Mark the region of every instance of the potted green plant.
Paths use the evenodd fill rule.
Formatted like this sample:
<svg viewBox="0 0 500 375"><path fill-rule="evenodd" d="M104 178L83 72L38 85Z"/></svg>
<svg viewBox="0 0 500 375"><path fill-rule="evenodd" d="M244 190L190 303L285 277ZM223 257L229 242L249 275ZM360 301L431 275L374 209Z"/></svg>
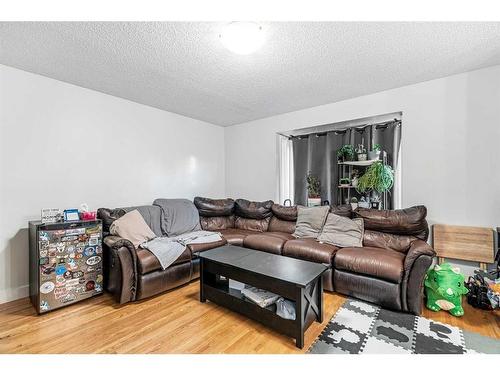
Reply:
<svg viewBox="0 0 500 375"><path fill-rule="evenodd" d="M354 161L355 151L353 146L349 144L346 144L341 147L337 152L337 156L339 161Z"/></svg>
<svg viewBox="0 0 500 375"><path fill-rule="evenodd" d="M363 194L371 191L374 196L374 200L376 201L380 200L379 195L388 191L393 187L394 181L394 170L388 165L383 164L381 161L377 161L369 166L365 173L359 178L356 189L359 193Z"/></svg>
<svg viewBox="0 0 500 375"><path fill-rule="evenodd" d="M349 178L340 178L339 182L339 186L350 186L350 182L351 182Z"/></svg>
<svg viewBox="0 0 500 375"><path fill-rule="evenodd" d="M308 198L307 203L308 207L319 206L321 205L321 183L319 179L310 172L309 171L306 178L308 194Z"/></svg>
<svg viewBox="0 0 500 375"><path fill-rule="evenodd" d="M357 148L356 147L357 160L360 161L366 161L367 159L367 153L366 149L363 144L359 144Z"/></svg>
<svg viewBox="0 0 500 375"><path fill-rule="evenodd" d="M381 152L381 147L379 144L375 144L372 150L368 151L368 159L371 160L378 160Z"/></svg>

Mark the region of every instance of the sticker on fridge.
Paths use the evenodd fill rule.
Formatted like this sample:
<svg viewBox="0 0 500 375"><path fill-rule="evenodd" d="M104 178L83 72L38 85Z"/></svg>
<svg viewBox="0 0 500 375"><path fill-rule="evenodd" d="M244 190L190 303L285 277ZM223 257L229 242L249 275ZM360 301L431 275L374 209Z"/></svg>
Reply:
<svg viewBox="0 0 500 375"><path fill-rule="evenodd" d="M46 294L50 293L54 290L55 286L55 285L53 282L49 281L44 283L40 286L40 291L42 294Z"/></svg>

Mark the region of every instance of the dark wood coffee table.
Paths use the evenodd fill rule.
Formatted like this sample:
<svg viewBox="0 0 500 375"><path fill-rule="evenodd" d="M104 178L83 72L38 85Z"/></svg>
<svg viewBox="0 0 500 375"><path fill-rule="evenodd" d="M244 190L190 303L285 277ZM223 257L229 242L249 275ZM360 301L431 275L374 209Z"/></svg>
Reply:
<svg viewBox="0 0 500 375"><path fill-rule="evenodd" d="M204 302L208 299L218 304L249 317L282 333L295 338L297 347L302 348L304 344L304 332L311 324L315 320L321 323L323 319L323 290L322 275L330 266L249 249L230 245L227 245L200 253L200 301ZM296 316L295 320L284 319L269 309L263 308L243 298L241 293L229 288L228 278L275 293L291 301L295 302Z"/></svg>

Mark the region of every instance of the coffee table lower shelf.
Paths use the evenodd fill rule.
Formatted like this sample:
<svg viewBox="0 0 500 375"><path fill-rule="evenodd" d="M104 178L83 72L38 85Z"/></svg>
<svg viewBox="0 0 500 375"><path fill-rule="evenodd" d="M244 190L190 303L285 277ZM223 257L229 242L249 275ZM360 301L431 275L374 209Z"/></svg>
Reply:
<svg viewBox="0 0 500 375"><path fill-rule="evenodd" d="M302 349L304 345L304 332L315 320L321 323L323 318L322 276L318 277L308 285L304 287L293 285L284 281L275 279L268 281L266 277L256 278L239 270L230 268L205 259L201 259L200 280L200 301L205 303L207 299L217 304L246 316L281 333L296 339L296 346ZM218 279L218 275L235 280L282 295L295 303L296 320L282 318L273 311L259 306L245 299L238 293L229 288L228 283L221 283Z"/></svg>

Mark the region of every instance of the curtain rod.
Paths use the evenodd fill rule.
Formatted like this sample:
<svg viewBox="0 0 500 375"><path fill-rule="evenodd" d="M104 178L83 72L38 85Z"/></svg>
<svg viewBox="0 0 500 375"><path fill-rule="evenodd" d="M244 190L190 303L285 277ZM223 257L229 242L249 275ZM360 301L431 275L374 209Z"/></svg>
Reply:
<svg viewBox="0 0 500 375"><path fill-rule="evenodd" d="M403 121L400 119L396 119L395 117L395 119L371 124L369 123L358 125L349 126L344 128L334 129L326 131L322 131L309 133L298 135L287 135L279 133L277 133L289 139L305 137L307 137L311 135L316 135L318 136L325 135L329 132L334 132L345 131L350 128L363 128L368 126L372 126L387 125L395 123L400 123Z"/></svg>

